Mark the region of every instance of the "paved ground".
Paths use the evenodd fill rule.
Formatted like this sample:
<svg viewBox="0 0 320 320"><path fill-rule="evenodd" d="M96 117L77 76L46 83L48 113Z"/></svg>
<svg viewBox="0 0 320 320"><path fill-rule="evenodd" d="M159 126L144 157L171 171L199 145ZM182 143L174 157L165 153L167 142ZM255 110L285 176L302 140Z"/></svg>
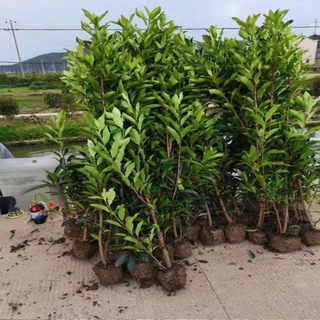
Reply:
<svg viewBox="0 0 320 320"><path fill-rule="evenodd" d="M43 225L25 224L26 217L12 220L0 216L0 319L169 319L320 319L320 313L320 267L320 247L302 247L299 252L282 255L266 251L261 247L245 242L238 245L223 245L207 248L201 246L194 248L194 256L189 259L188 274L188 284L185 290L169 296L156 286L146 289L138 289L133 281L107 288L95 285L96 279L92 271L92 265L98 258L88 261L79 261L68 255L60 256L70 249L71 242L55 243L48 241L62 238L61 216L54 215ZM11 246L19 244L27 240L25 247L10 253Z"/></svg>

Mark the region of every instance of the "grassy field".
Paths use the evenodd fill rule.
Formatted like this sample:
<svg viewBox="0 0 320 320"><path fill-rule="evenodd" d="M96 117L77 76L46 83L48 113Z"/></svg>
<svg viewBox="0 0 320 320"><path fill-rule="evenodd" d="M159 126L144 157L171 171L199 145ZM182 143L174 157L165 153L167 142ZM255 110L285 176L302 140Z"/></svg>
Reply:
<svg viewBox="0 0 320 320"><path fill-rule="evenodd" d="M16 141L31 140L45 139L45 124L51 121L46 122L42 121L41 122L29 121L23 120L21 119L10 122L10 120L1 120L7 122L1 124L0 131L0 142L4 143ZM82 118L73 118L67 120L65 130L65 137L71 137L86 136L82 128L84 127L84 122Z"/></svg>
<svg viewBox="0 0 320 320"><path fill-rule="evenodd" d="M47 105L44 104L44 95L49 92L54 93L61 93L61 90L57 89L35 90L31 90L27 87L20 87L18 88L0 88L0 96L7 96L12 97L17 100L18 104L20 108L20 113L23 114L29 113L46 112L52 112L57 111L54 109L49 109Z"/></svg>

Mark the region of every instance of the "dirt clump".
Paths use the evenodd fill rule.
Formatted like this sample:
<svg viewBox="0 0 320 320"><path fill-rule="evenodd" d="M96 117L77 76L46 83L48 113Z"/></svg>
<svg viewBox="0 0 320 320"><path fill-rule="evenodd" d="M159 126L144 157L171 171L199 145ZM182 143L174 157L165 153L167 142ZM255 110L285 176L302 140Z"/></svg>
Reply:
<svg viewBox="0 0 320 320"><path fill-rule="evenodd" d="M66 242L66 238L64 237L60 237L62 238L59 238L53 241L53 244L61 244Z"/></svg>
<svg viewBox="0 0 320 320"><path fill-rule="evenodd" d="M81 226L78 224L77 224L75 219L70 219L67 223L64 228L64 235L69 238L72 239L78 239L82 238L83 234L83 232Z"/></svg>
<svg viewBox="0 0 320 320"><path fill-rule="evenodd" d="M304 244L308 246L315 245L319 245L320 243L320 230L314 229L310 227L311 228L303 228L301 232L301 239Z"/></svg>
<svg viewBox="0 0 320 320"><path fill-rule="evenodd" d="M152 264L147 262L142 262L144 263L138 263L135 267L131 273L132 278L139 284L140 288L147 288L153 285L156 279L157 274L157 270L156 269Z"/></svg>
<svg viewBox="0 0 320 320"><path fill-rule="evenodd" d="M157 279L164 290L170 292L174 292L184 288L186 285L187 275L185 266L181 265L174 265L171 269L163 270L159 271Z"/></svg>
<svg viewBox="0 0 320 320"><path fill-rule="evenodd" d="M79 240L75 240L73 244L73 247L72 252L74 257L81 259L90 259L98 250L98 248L95 242L83 241Z"/></svg>
<svg viewBox="0 0 320 320"><path fill-rule="evenodd" d="M192 255L192 247L190 243L188 241L184 240L182 240L175 242L173 245L174 253L174 257L178 259L184 259Z"/></svg>
<svg viewBox="0 0 320 320"><path fill-rule="evenodd" d="M261 231L262 230L258 230L256 231L248 231L247 234L247 239L255 244L262 245L263 245L268 242L267 236L266 236L265 232Z"/></svg>
<svg viewBox="0 0 320 320"><path fill-rule="evenodd" d="M301 239L302 238L293 236L285 235L278 235L270 234L269 236L269 240L268 244L269 248L273 250L281 253L285 253L299 250L300 248L301 243Z"/></svg>
<svg viewBox="0 0 320 320"><path fill-rule="evenodd" d="M218 228L203 226L200 232L200 241L203 245L207 246L212 245L217 245L222 243L225 242L225 237L224 232L222 229Z"/></svg>
<svg viewBox="0 0 320 320"><path fill-rule="evenodd" d="M247 229L246 225L239 223L229 223L225 228L225 234L226 240L230 243L239 243L245 240L246 238L246 229Z"/></svg>
<svg viewBox="0 0 320 320"><path fill-rule="evenodd" d="M194 225L187 226L183 228L183 238L187 240L192 241L194 242L198 240L200 235L200 229L201 229L200 225L196 224L192 224Z"/></svg>
<svg viewBox="0 0 320 320"><path fill-rule="evenodd" d="M122 281L124 275L123 271L121 267L116 267L115 265L111 264L104 265L102 262L98 262L93 268L93 270L102 285L105 286L111 285Z"/></svg>
<svg viewBox="0 0 320 320"><path fill-rule="evenodd" d="M18 311L19 307L20 307L24 304L20 303L13 303L12 302L8 303L8 304L11 309L13 313L14 312Z"/></svg>
<svg viewBox="0 0 320 320"><path fill-rule="evenodd" d="M25 247L28 246L29 246L29 240L24 240L24 241L16 245L14 245L10 246L10 250L11 254L12 252L16 252L22 249L25 250Z"/></svg>

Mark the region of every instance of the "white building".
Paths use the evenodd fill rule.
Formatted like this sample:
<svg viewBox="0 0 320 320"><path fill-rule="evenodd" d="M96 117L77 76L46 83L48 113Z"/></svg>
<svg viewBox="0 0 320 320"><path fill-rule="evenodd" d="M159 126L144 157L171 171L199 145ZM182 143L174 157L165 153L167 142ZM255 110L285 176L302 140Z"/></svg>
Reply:
<svg viewBox="0 0 320 320"><path fill-rule="evenodd" d="M317 50L318 44L318 40L314 40L307 37L303 37L303 39L300 44L301 49L305 51L303 61L308 64L313 64L316 62Z"/></svg>

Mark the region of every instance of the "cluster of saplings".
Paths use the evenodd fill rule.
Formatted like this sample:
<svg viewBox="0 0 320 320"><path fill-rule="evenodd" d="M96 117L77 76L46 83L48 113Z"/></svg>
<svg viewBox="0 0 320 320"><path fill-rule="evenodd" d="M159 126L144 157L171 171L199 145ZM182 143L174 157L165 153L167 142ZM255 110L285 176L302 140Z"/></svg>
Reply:
<svg viewBox="0 0 320 320"><path fill-rule="evenodd" d="M307 244L319 243L320 235L314 226L308 206L317 195L319 168L315 145L311 138L316 128L310 129L306 126L314 113L317 102L304 90L306 78L302 58L303 52L298 48L299 38L292 33L289 22L284 21L285 11L270 12L263 17L253 16L244 21L234 18L240 27L239 40L226 38L213 27L208 29L201 43L195 43L167 18L159 7L150 12L147 8L144 13L138 10L129 19L122 16L116 24L121 31L109 32L110 23L102 22L106 15L96 16L84 10L89 23L82 22L82 29L88 33L90 40L78 40L78 48L68 54L68 70L62 79L85 109L86 129L91 139L72 156L62 143L59 167L49 175L51 182L58 186L65 196L66 206L75 215L66 219L66 235L80 237L74 244L74 255L86 259L99 250L101 261L93 267L103 286L121 281L125 269L143 287L150 286L156 278L166 291L182 289L186 283L185 267L175 259L187 258L191 253L190 241L199 241L205 245L216 245L226 240L233 244L247 238L255 243L268 245L274 250L285 252L298 249L302 239ZM48 136L58 141L62 140L65 114L61 113Z"/></svg>

